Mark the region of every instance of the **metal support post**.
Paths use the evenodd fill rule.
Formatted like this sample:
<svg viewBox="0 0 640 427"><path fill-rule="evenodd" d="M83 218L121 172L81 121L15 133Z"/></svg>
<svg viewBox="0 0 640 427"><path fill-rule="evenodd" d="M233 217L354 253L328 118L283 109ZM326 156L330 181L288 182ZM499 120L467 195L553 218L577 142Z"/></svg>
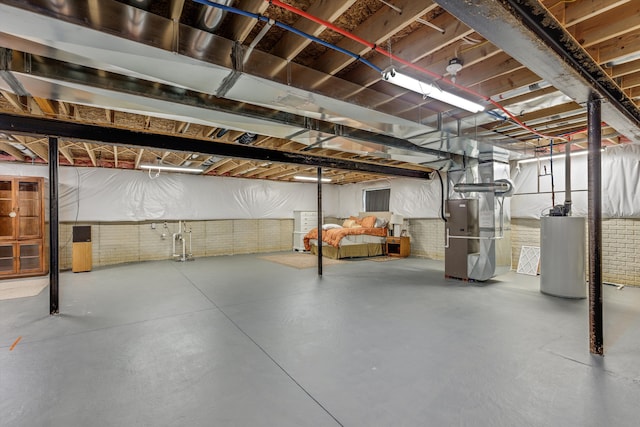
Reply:
<svg viewBox="0 0 640 427"><path fill-rule="evenodd" d="M49 253L50 301L50 315L59 313L59 226L58 205L59 201L58 188L58 169L59 165L58 154L58 137L49 137L48 157L49 169Z"/></svg>
<svg viewBox="0 0 640 427"><path fill-rule="evenodd" d="M601 101L592 94L587 104L588 122L588 226L589 260L589 315L590 337L590 353L600 355L604 355L603 336L602 274L602 238L601 231L602 223L601 200Z"/></svg>
<svg viewBox="0 0 640 427"><path fill-rule="evenodd" d="M318 221L317 225L318 235L318 242L317 246L318 250L318 275L322 277L322 251L323 247L322 232L322 224L323 220L322 215L322 168L318 166L317 171L317 215Z"/></svg>

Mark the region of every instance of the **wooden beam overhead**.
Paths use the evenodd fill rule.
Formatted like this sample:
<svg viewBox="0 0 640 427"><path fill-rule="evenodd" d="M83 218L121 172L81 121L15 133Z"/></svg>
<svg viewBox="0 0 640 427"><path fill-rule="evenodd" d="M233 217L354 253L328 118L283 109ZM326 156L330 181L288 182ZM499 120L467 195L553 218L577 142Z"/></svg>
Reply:
<svg viewBox="0 0 640 427"><path fill-rule="evenodd" d="M141 147L138 151L138 152L135 159L135 169L139 169L140 164L145 150L142 148Z"/></svg>
<svg viewBox="0 0 640 427"><path fill-rule="evenodd" d="M10 155L17 160L22 162L25 161L26 157L25 156L21 151L14 147L9 143L5 141L0 141L0 149Z"/></svg>
<svg viewBox="0 0 640 427"><path fill-rule="evenodd" d="M236 40L242 44L258 21L244 16L234 15L230 24L231 29L230 31L232 40ZM263 0L240 0L233 6L241 10L261 15L267 10L269 3Z"/></svg>
<svg viewBox="0 0 640 427"><path fill-rule="evenodd" d="M12 93L4 91L0 91L0 93L14 108L18 112L26 112L27 108L27 102L25 97L20 97Z"/></svg>
<svg viewBox="0 0 640 427"><path fill-rule="evenodd" d="M74 158L69 149L69 145L63 145L61 142L58 147L59 152L60 152L71 165L75 164Z"/></svg>
<svg viewBox="0 0 640 427"><path fill-rule="evenodd" d="M48 148L42 144L47 140L41 138L37 139L27 142L28 138L24 137L21 142L25 146L40 158L46 162L48 162ZM20 141L18 135L13 137Z"/></svg>
<svg viewBox="0 0 640 427"><path fill-rule="evenodd" d="M86 152L90 159L94 167L97 166L97 161L95 153L93 150L93 149L90 144L86 143L83 143L84 149L85 147Z"/></svg>

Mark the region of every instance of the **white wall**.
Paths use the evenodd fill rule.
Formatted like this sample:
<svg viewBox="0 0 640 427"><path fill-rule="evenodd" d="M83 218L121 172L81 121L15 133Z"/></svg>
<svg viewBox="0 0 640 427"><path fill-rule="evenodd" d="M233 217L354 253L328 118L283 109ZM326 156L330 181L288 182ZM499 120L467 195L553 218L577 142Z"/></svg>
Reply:
<svg viewBox="0 0 640 427"><path fill-rule="evenodd" d="M289 183L257 180L164 173L152 180L147 172L128 170L93 168L78 168L65 166L59 168L60 221L139 221L159 219L166 220L243 219L266 219L293 218L293 210L315 210L317 206L316 183ZM29 165L5 162L0 164L0 175L31 176L48 177L48 167L44 165ZM326 184L323 188L323 209L326 215L334 215L338 212L339 189Z"/></svg>

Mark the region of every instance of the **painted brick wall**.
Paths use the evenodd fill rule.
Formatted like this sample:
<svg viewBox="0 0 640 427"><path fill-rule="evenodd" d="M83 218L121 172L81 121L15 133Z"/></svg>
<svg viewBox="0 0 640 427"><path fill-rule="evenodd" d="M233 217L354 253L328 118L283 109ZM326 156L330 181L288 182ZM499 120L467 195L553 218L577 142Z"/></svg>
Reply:
<svg viewBox="0 0 640 427"><path fill-rule="evenodd" d="M522 246L533 246L540 247L540 221L536 219L515 219L511 218L511 234L512 256L512 261L511 263L513 271L517 269Z"/></svg>
<svg viewBox="0 0 640 427"><path fill-rule="evenodd" d="M170 259L172 255L172 235L180 230L177 222L166 223L166 229L163 222L156 222L154 229L151 222L116 223L61 223L59 232L60 248L60 269L70 269L72 264L72 225L90 225L92 229L92 254L94 267L130 262ZM188 222L186 226L191 232L191 251L195 257L292 250L293 219L268 220L217 220ZM176 252L181 253L182 247L180 242L176 240ZM186 240L186 252L189 252L188 240Z"/></svg>
<svg viewBox="0 0 640 427"><path fill-rule="evenodd" d="M603 261L603 281L613 283L619 284L640 286L640 219L610 219L608 220L603 220L602 237L603 251L602 250Z"/></svg>
<svg viewBox="0 0 640 427"><path fill-rule="evenodd" d="M640 286L640 219L609 219L602 222L602 255L603 281L609 283ZM517 269L521 246L540 246L540 221L532 219L512 219L512 268ZM585 251L588 255L588 246Z"/></svg>
<svg viewBox="0 0 640 427"><path fill-rule="evenodd" d="M438 260L444 260L444 255L445 251L444 244L444 237L445 233L444 222L439 219L410 219L405 221L404 227L408 226L408 232L411 238L411 254L415 256L421 256Z"/></svg>

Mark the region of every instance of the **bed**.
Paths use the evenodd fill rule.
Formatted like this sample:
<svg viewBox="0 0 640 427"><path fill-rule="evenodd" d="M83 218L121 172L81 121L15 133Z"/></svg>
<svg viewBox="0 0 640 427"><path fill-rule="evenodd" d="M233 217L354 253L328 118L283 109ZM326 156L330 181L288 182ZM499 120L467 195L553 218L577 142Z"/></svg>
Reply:
<svg viewBox="0 0 640 427"><path fill-rule="evenodd" d="M323 245L322 250L323 256L334 259L377 256L385 254L385 243L392 212L360 212L357 218L352 216L341 224L324 224L322 234ZM318 231L315 227L304 236L305 249L316 255L318 251Z"/></svg>

